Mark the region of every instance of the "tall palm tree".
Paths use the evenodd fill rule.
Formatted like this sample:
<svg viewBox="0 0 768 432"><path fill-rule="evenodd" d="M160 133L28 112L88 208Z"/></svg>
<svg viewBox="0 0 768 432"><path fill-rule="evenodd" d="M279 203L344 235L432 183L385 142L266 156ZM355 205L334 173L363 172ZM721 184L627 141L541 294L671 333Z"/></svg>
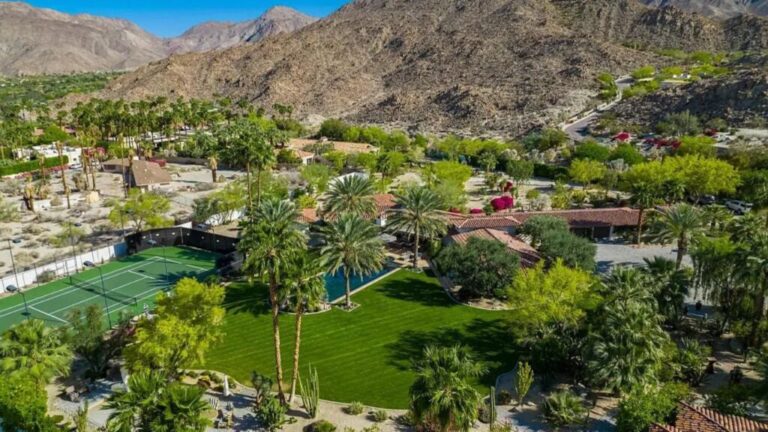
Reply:
<svg viewBox="0 0 768 432"><path fill-rule="evenodd" d="M370 222L355 214L343 214L338 218L322 228L321 235L324 242L320 252L326 264L326 269L332 273L342 272L345 281L346 297L346 308L352 308L350 280L353 275L363 277L378 271L382 268L385 256L383 242L379 235L379 229Z"/></svg>
<svg viewBox="0 0 768 432"><path fill-rule="evenodd" d="M701 210L688 204L678 204L660 213L658 217L651 228L650 236L653 242L667 244L673 242L677 242L677 247L676 270L681 268L683 257L687 254L690 245L691 239L703 232L706 227L706 223Z"/></svg>
<svg viewBox="0 0 768 432"><path fill-rule="evenodd" d="M391 218L388 227L392 232L404 232L413 237L414 241L413 264L414 269L418 267L418 263L420 239L424 237L431 238L444 234L447 229L446 221L440 210L442 204L438 195L426 187L407 188L402 194L396 197L397 208Z"/></svg>
<svg viewBox="0 0 768 432"><path fill-rule="evenodd" d="M327 297L327 292L325 286L324 268L320 259L305 252L297 255L291 262L286 272L284 279L283 294L292 304L295 315L295 332L293 365L291 387L289 402L292 402L295 396L297 382L299 377L299 364L302 324L302 319L305 311L317 308Z"/></svg>
<svg viewBox="0 0 768 432"><path fill-rule="evenodd" d="M375 186L373 182L370 178L360 175L349 175L338 180L332 183L329 191L325 200L324 211L329 217L334 218L346 213L356 215L362 217L369 217L374 215L376 210L376 203L374 199L375 190Z"/></svg>
<svg viewBox="0 0 768 432"><path fill-rule="evenodd" d="M229 160L242 165L246 169L249 203L249 209L253 209L252 173L255 168L256 172L256 205L260 204L261 190L261 173L273 166L276 161L276 156L273 149L269 143L267 133L258 125L244 119L227 128L222 130L222 139L228 143L226 151Z"/></svg>
<svg viewBox="0 0 768 432"><path fill-rule="evenodd" d="M654 191L644 182L633 187L634 192L631 198L632 204L639 209L635 240L637 244L640 244L642 240L642 232L646 209L651 209L658 200L658 194Z"/></svg>
<svg viewBox="0 0 768 432"><path fill-rule="evenodd" d="M272 313L273 337L276 365L276 377L279 399L284 402L285 398L282 387L283 372L281 359L280 340L278 287L281 282L281 276L292 258L305 248L305 237L297 228L296 219L298 212L296 206L288 200L282 200L270 199L263 202L256 208L252 222L246 225L241 242L237 246L246 256L244 264L245 271L253 278L268 278L269 296Z"/></svg>
<svg viewBox="0 0 768 432"><path fill-rule="evenodd" d="M2 334L0 341L0 371L7 373L22 371L31 375L40 385L44 385L57 375L61 375L68 372L73 357L72 350L64 343L60 332L46 326L44 322L39 320L28 320L12 327Z"/></svg>
<svg viewBox="0 0 768 432"><path fill-rule="evenodd" d="M70 195L70 191L66 179L66 170L63 161L63 143L59 141L55 145L58 155L61 172L61 177L62 185L66 198L67 205L67 209L71 209Z"/></svg>
<svg viewBox="0 0 768 432"><path fill-rule="evenodd" d="M470 382L485 373L485 368L475 361L467 351L458 346L447 348L438 348L429 346L424 349L423 358L417 366L417 377L410 389L410 408L419 423L431 430L447 431L452 430L469 431L477 418L481 397Z"/></svg>

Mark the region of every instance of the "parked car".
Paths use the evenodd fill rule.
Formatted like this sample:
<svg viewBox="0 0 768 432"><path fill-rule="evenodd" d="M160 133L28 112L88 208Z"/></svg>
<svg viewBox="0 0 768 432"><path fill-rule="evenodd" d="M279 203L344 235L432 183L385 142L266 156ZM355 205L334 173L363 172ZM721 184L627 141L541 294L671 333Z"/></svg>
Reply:
<svg viewBox="0 0 768 432"><path fill-rule="evenodd" d="M726 200L724 203L727 208L733 212L738 215L743 215L751 211L753 204L738 200Z"/></svg>
<svg viewBox="0 0 768 432"><path fill-rule="evenodd" d="M696 204L702 206L707 206L715 204L717 200L715 196L713 195L704 195L697 198L692 196L688 198L689 200L692 204Z"/></svg>

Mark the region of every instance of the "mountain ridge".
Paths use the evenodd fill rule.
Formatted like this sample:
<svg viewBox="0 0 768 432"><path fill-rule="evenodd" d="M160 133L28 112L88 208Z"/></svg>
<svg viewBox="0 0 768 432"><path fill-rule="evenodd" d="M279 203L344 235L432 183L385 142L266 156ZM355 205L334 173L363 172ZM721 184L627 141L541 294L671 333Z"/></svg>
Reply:
<svg viewBox="0 0 768 432"><path fill-rule="evenodd" d="M292 34L280 35L252 44L209 53L181 55L147 65L130 74L114 80L98 97L136 99L156 95L205 98L220 95L246 99L266 108L277 102L295 106L295 116L307 119L340 117L357 122L382 124L431 131L467 133L495 133L511 136L566 118L584 109L597 90L596 76L606 70L619 75L646 64L663 64L668 61L652 52L633 49L635 45L653 49L722 50L768 47L768 20L749 16L721 22L673 8L650 8L635 0L426 0L411 2L404 0L355 0L330 16Z"/></svg>
<svg viewBox="0 0 768 432"><path fill-rule="evenodd" d="M163 39L144 30L129 20L103 17L87 14L66 14L52 9L38 8L22 2L0 2L0 75L26 75L121 70L129 70L176 53L226 48L241 43L251 42L281 33L294 31L316 20L293 9L283 7L273 7L256 19L210 28L198 27L192 35Z"/></svg>

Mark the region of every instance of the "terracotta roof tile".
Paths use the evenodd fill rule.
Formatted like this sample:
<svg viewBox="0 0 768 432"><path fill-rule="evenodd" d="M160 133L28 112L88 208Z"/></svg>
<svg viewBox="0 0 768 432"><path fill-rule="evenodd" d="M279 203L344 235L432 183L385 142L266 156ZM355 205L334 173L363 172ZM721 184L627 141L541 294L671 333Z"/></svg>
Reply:
<svg viewBox="0 0 768 432"><path fill-rule="evenodd" d="M511 250L519 255L521 266L525 268L529 268L534 266L542 259L535 249L522 240L503 231L492 229L479 229L473 231L456 234L448 237L450 240L461 245L466 244L470 238L479 238L498 241L503 243Z"/></svg>
<svg viewBox="0 0 768 432"><path fill-rule="evenodd" d="M624 207L622 208L592 209L561 210L530 212L518 212L502 214L497 214L489 216L483 215L464 215L450 214L448 218L452 225L457 229L502 228L512 228L520 226L528 219L535 216L553 216L566 220L572 228L604 226L635 226L640 212L634 209Z"/></svg>
<svg viewBox="0 0 768 432"><path fill-rule="evenodd" d="M300 223L309 224L314 224L320 220L317 209L313 208L308 208L306 209L302 209L297 219Z"/></svg>
<svg viewBox="0 0 768 432"><path fill-rule="evenodd" d="M709 409L695 406L680 402L674 427L655 425L650 428L651 432L665 431L674 432L768 432L768 424L755 421L744 417L722 414L716 411Z"/></svg>

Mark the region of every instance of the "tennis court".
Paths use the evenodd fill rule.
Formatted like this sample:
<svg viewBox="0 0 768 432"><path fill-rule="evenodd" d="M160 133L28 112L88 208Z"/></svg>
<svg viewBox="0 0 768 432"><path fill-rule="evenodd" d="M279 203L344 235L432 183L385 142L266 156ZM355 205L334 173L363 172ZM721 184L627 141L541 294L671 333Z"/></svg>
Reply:
<svg viewBox="0 0 768 432"><path fill-rule="evenodd" d="M40 286L25 290L26 308L21 293L0 299L0 332L27 318L27 309L30 318L42 320L53 326L66 325L68 313L74 309L81 309L93 304L103 307L105 322L108 317L115 323L128 312L131 316L140 314L147 307L152 308L157 293L169 290L180 278L192 277L202 280L215 273L215 263L219 255L208 251L181 247L159 247L144 251Z"/></svg>

